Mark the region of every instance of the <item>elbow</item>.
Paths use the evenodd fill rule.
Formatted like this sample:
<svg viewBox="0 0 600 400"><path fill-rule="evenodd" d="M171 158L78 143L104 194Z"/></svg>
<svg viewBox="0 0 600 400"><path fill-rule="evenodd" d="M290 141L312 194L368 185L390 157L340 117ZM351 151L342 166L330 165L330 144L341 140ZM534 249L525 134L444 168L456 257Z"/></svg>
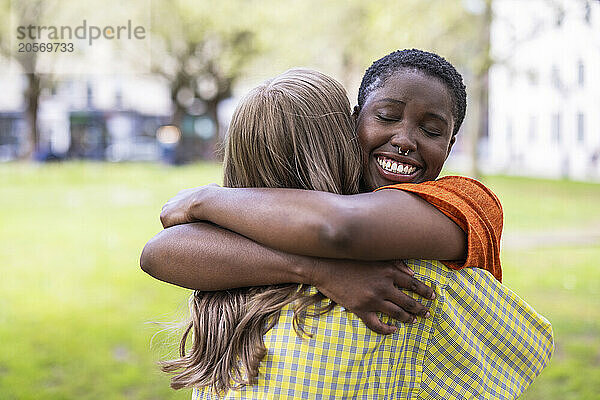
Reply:
<svg viewBox="0 0 600 400"><path fill-rule="evenodd" d="M331 257L336 257L346 252L350 246L349 243L349 239L340 225L329 223L322 223L318 230L319 240L325 248L329 250Z"/></svg>
<svg viewBox="0 0 600 400"><path fill-rule="evenodd" d="M145 245L140 256L139 264L141 269L146 273L154 277L155 277L155 257L156 251L155 246L156 248L154 237Z"/></svg>
<svg viewBox="0 0 600 400"><path fill-rule="evenodd" d="M330 256L336 258L347 258L353 255L356 245L355 241L356 235L355 236L356 225L353 220L351 211L342 209L337 209L328 214L328 218L322 219L318 229L319 235L319 239L324 246L330 250Z"/></svg>

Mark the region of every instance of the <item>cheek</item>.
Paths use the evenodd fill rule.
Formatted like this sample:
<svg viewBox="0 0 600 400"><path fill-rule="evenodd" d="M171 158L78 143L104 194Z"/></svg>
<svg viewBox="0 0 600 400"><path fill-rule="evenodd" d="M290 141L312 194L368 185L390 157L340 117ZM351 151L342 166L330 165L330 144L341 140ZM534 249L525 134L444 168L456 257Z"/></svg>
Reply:
<svg viewBox="0 0 600 400"><path fill-rule="evenodd" d="M360 160L361 162L361 167L363 170L364 171L368 168L369 160L369 155L368 151L365 150L361 144L360 154L361 158Z"/></svg>
<svg viewBox="0 0 600 400"><path fill-rule="evenodd" d="M431 159L432 165L431 165L435 171L436 175L440 173L446 161L448 148L445 146L441 146L436 148L434 153L431 155Z"/></svg>
<svg viewBox="0 0 600 400"><path fill-rule="evenodd" d="M371 141L369 137L366 133L368 131L366 131L363 126L363 129L359 129L357 133L359 144L363 157L366 159L372 149L371 145Z"/></svg>
<svg viewBox="0 0 600 400"><path fill-rule="evenodd" d="M446 143L430 143L425 144L421 144L420 149L421 155L430 168L441 168L445 161L447 154L447 148Z"/></svg>
<svg viewBox="0 0 600 400"><path fill-rule="evenodd" d="M359 143L360 146L363 151L368 151L367 145L368 141L367 138L362 130L358 130L357 134Z"/></svg>
<svg viewBox="0 0 600 400"><path fill-rule="evenodd" d="M374 124L364 123L360 123L358 129L358 137L361 148L367 153L371 152L375 149L379 147L386 142L388 138L386 138L384 133Z"/></svg>

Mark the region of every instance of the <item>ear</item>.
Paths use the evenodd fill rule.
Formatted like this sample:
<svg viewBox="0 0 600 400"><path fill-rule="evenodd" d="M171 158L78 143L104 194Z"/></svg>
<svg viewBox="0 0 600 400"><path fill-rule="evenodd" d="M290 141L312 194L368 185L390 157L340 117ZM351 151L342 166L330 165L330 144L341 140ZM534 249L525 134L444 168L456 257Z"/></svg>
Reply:
<svg viewBox="0 0 600 400"><path fill-rule="evenodd" d="M358 119L358 114L359 116L360 109L358 105L355 105L353 109L352 115L355 121Z"/></svg>
<svg viewBox="0 0 600 400"><path fill-rule="evenodd" d="M451 138L449 143L447 151L446 158L447 159L455 142L456 142L456 135L454 134Z"/></svg>

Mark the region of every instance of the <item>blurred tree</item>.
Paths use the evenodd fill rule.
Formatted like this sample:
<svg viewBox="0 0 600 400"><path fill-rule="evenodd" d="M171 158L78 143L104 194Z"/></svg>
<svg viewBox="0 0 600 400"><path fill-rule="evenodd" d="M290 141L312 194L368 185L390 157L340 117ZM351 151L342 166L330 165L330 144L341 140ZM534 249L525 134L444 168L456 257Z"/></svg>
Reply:
<svg viewBox="0 0 600 400"><path fill-rule="evenodd" d="M214 123L213 145L221 136L218 111L220 102L231 96L234 88L242 79L256 83L257 78L264 79L292 66L311 66L340 78L354 99L362 74L372 61L396 49L416 47L437 52L447 58L463 72L468 84L470 100L469 122L465 133L471 138L469 147L475 175L477 172L477 144L487 128L487 73L492 63L489 51L489 30L492 0L379 0L375 3L356 0L322 2L318 0L293 1L219 0L154 0L152 6L152 70L164 78L169 86L173 106L172 123L182 128L185 114L206 113ZM27 75L28 121L36 121L37 101L44 76L36 73ZM34 21L49 4L40 0L18 1L14 11L24 21ZM18 62L30 71L36 62L35 53L28 53ZM33 122L31 136L33 144L39 139Z"/></svg>
<svg viewBox="0 0 600 400"><path fill-rule="evenodd" d="M494 63L491 53L490 31L493 15L493 0L461 0L464 11L464 18L461 25L460 18L455 20L455 28L451 30L449 36L454 38L455 43L446 43L449 49L466 69L466 81L469 98L469 107L466 118L465 131L467 136L466 145L470 161L470 174L477 179L481 177L480 155L481 139L488 136L489 122L489 101L488 96L489 72Z"/></svg>
<svg viewBox="0 0 600 400"><path fill-rule="evenodd" d="M483 0L483 11L478 21L476 30L475 51L473 62L473 72L474 76L473 89L475 109L472 115L475 121L474 128L471 133L471 161L472 175L477 178L481 176L481 169L479 163L479 150L481 138L488 135L489 123L489 71L493 64L493 60L491 54L490 28L492 23L492 0Z"/></svg>
<svg viewBox="0 0 600 400"><path fill-rule="evenodd" d="M198 1L184 0L169 1L160 0L153 2L153 55L152 69L168 82L173 106L172 123L182 129L185 115L193 108L203 108L214 124L213 144L217 143L221 135L219 123L218 107L223 100L232 96L233 87L241 76L245 67L260 51L255 39L256 29L260 24L254 20L258 7L255 1L213 0Z"/></svg>
<svg viewBox="0 0 600 400"><path fill-rule="evenodd" d="M23 71L27 84L24 94L25 112L25 118L28 128L27 145L22 157L31 158L39 148L38 111L40 94L43 87L50 77L46 74L37 73L38 56L37 52L17 52L16 46L12 46L12 39L10 35L16 35L16 33L4 29L0 43L0 51L1 55L18 63ZM14 21L13 27L20 26L39 25L45 11L52 7L51 2L40 0L6 1L2 2L2 11L7 14L6 21Z"/></svg>

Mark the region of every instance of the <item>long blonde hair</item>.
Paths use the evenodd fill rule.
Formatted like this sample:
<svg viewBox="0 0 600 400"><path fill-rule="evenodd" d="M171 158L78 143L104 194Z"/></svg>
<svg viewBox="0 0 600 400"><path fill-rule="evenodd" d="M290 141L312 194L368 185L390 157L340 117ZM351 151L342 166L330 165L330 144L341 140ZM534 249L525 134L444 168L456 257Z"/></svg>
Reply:
<svg viewBox="0 0 600 400"><path fill-rule="evenodd" d="M254 88L238 105L229 127L224 160L224 186L245 187L293 188L326 191L341 194L358 193L360 168L360 152L349 102L344 88L335 80L316 71L304 69L292 69ZM195 291L189 300L190 320L179 345L180 358L163 362L161 370L174 374L170 384L174 389L209 386L218 394L256 382L259 364L267 351L262 337L277 323L280 309L294 301L293 327L297 335L310 335L304 328L305 316L317 316L330 310L335 304L320 293L308 295L308 285L287 284L209 292ZM192 336L191 349L185 351L190 332ZM308 312L309 307L315 305L314 311Z"/></svg>

